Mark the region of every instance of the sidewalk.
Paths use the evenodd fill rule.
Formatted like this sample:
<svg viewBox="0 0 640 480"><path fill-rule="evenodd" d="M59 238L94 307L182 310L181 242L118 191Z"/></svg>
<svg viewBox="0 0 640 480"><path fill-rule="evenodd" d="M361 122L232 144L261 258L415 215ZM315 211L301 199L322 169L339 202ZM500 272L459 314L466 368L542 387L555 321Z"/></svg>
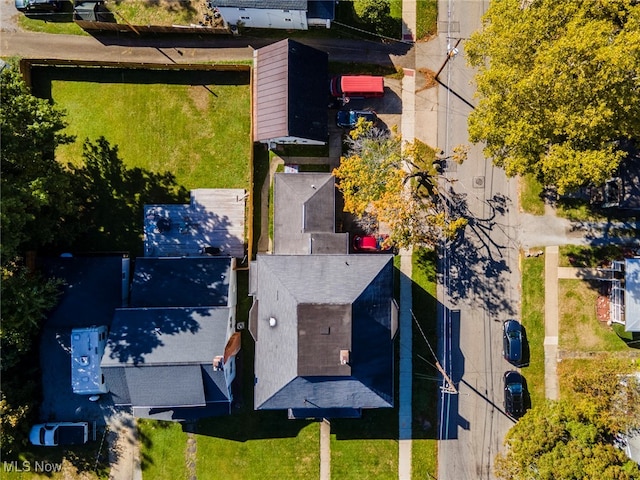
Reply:
<svg viewBox="0 0 640 480"><path fill-rule="evenodd" d="M559 391L557 371L558 353L558 269L559 249L556 245L545 248L545 336L544 340L545 392L546 399L557 400L559 397Z"/></svg>

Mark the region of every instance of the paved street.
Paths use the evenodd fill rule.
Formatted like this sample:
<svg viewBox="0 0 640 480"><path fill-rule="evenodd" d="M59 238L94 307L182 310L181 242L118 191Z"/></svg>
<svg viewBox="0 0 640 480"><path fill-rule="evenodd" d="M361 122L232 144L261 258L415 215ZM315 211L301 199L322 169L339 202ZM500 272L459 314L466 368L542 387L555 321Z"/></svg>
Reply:
<svg viewBox="0 0 640 480"><path fill-rule="evenodd" d="M461 239L452 246L441 251L438 321L440 334L439 357L459 390L458 394L441 393L440 404L439 480L494 479L492 472L494 457L502 447L503 436L513 423L503 412L502 375L510 367L501 355L501 322L508 318L518 318L520 310L518 256L519 241L517 237L519 223L515 180L507 180L504 174L483 157L481 147L473 146L464 165L449 164L442 188L452 188L452 207L469 215L469 223ZM466 65L464 54L465 39L480 26L480 18L489 3L481 0L444 1L439 4L439 34L437 39L427 44L418 44L416 55L416 68L425 67L437 72L443 65L449 51L452 55L439 76L437 116L437 146L449 155L456 145L469 144L466 123L474 103L473 73ZM452 50L457 45L457 56Z"/></svg>

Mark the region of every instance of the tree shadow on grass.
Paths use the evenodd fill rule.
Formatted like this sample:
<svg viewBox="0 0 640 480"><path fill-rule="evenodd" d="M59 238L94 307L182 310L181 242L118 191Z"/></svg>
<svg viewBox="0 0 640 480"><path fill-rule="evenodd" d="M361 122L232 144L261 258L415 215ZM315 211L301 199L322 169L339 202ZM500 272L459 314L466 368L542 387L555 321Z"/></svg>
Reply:
<svg viewBox="0 0 640 480"><path fill-rule="evenodd" d="M77 218L67 220L68 226L81 233L71 245L53 245L59 249L71 249L77 251L127 251L141 254L143 247L143 209L145 204L154 203L187 203L189 196L188 191L177 183L174 175L169 172L157 173L138 168L127 168L118 156L117 146L113 146L102 136L95 142L85 141L83 154L85 162L80 166L70 166L70 173L80 208L80 212Z"/></svg>
<svg viewBox="0 0 640 480"><path fill-rule="evenodd" d="M240 442L245 442L249 440L262 439L297 437L300 431L314 421L308 420L288 420L286 411L256 411L246 408L230 416L205 418L199 421L195 427L186 425L183 430L204 435L232 440Z"/></svg>

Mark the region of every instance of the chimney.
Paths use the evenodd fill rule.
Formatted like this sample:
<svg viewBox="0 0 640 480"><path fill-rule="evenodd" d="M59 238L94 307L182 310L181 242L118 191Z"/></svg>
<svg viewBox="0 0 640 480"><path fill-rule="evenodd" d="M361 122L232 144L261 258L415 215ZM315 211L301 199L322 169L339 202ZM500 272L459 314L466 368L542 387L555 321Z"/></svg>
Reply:
<svg viewBox="0 0 640 480"><path fill-rule="evenodd" d="M213 360L213 371L218 371L223 369L223 356L215 356Z"/></svg>
<svg viewBox="0 0 640 480"><path fill-rule="evenodd" d="M349 365L350 363L350 351L348 350L340 350L340 364L343 365Z"/></svg>

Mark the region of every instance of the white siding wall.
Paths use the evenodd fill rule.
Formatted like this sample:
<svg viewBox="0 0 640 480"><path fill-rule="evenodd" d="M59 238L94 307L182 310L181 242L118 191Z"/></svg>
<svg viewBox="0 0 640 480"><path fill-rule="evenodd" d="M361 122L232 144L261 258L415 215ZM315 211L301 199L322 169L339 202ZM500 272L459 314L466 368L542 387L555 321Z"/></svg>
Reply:
<svg viewBox="0 0 640 480"><path fill-rule="evenodd" d="M307 20L305 11L297 10L292 10L286 11L282 10L249 8L241 9L237 7L218 7L218 9L228 25L236 25L240 20L246 27L261 28L271 28L308 30Z"/></svg>

